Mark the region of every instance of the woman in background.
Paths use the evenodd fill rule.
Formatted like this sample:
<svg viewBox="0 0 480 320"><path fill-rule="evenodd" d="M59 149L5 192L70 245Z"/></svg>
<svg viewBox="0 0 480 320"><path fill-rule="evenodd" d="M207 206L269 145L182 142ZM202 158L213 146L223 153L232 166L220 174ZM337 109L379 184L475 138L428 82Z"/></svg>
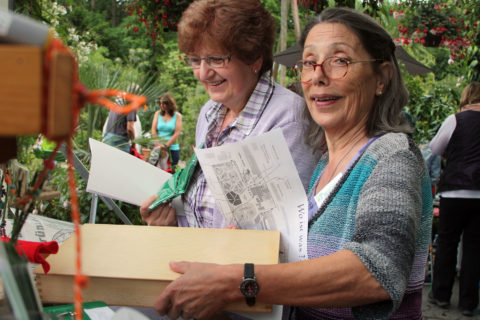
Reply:
<svg viewBox="0 0 480 320"><path fill-rule="evenodd" d="M151 131L153 139L157 137L162 138L164 142L160 143L160 146L170 153L170 157L171 170L173 174L180 158L180 148L178 143L176 142L181 132L182 126L182 116L179 112L172 93L168 92L162 95L158 101L160 108L155 114L153 119Z"/></svg>
<svg viewBox="0 0 480 320"><path fill-rule="evenodd" d="M480 258L480 116L480 82L473 82L464 89L461 97L459 113L453 114L446 118L436 135L430 143L431 152L446 159L446 166L441 174L438 190L440 198L440 211L437 244L433 273L432 291L429 295L430 302L444 308L449 306L456 272L457 250L462 232L462 258L460 270L459 293L459 307L464 316L472 316L479 302Z"/></svg>

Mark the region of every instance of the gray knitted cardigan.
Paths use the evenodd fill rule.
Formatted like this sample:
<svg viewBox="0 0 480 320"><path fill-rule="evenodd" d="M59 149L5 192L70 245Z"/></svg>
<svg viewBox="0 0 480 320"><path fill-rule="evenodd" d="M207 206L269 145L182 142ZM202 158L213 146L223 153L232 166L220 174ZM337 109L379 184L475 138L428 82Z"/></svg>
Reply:
<svg viewBox="0 0 480 320"><path fill-rule="evenodd" d="M308 239L308 253L310 259L330 254L343 249L352 250L390 295L391 300L354 308L340 309L297 308L297 319L386 319L390 318L421 319L421 300L426 260L430 244L432 212L432 197L429 177L421 154L414 142L404 133L388 133L376 139L346 171L333 191L310 221ZM316 169L310 185L311 190L328 161L328 152L320 161Z"/></svg>

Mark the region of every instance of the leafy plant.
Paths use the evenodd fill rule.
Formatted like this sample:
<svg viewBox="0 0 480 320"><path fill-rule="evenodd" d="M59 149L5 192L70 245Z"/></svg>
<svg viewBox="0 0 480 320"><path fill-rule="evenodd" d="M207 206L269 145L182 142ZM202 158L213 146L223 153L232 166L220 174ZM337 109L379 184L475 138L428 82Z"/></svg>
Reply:
<svg viewBox="0 0 480 320"><path fill-rule="evenodd" d="M465 49L469 47L479 31L476 13L476 7L467 1L413 0L397 3L392 9L391 13L398 21L398 29L399 37L396 42L403 44L418 43L431 47L442 46L449 48L451 59L454 60L465 58Z"/></svg>
<svg viewBox="0 0 480 320"><path fill-rule="evenodd" d="M409 91L409 101L406 110L413 118L415 126L414 138L419 144L428 143L433 137L446 117L454 112L458 111L459 92L455 85L443 83L434 82L433 75L422 78L405 74L404 79Z"/></svg>
<svg viewBox="0 0 480 320"><path fill-rule="evenodd" d="M135 16L136 22L130 26L133 32L137 32L141 31L140 27L143 25L145 34L151 38L154 44L157 39L160 39L164 32L176 31L178 22L183 11L193 0L133 0L128 2L127 7L128 15Z"/></svg>

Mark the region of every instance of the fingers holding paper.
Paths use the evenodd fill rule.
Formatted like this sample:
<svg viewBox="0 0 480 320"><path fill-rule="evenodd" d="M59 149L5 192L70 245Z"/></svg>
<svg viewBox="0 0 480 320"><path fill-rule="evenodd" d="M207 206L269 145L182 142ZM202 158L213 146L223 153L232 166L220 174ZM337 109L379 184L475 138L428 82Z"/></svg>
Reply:
<svg viewBox="0 0 480 320"><path fill-rule="evenodd" d="M232 290L232 287L238 286L238 279L233 276L237 273L232 270L238 266L233 265L229 266L223 266L214 264L182 262L170 262L170 269L183 275L170 283L158 298L154 305L155 310L161 315L167 315L172 319L181 314L190 316L196 319L209 319L214 315L224 309L226 305L236 299L234 292L239 290ZM241 268L237 272L241 274ZM219 274L225 275L219 278Z"/></svg>
<svg viewBox="0 0 480 320"><path fill-rule="evenodd" d="M154 210L150 210L149 207L159 196L155 194L150 197L142 204L140 208L140 212L142 220L146 222L150 226L178 226L176 210L168 204L161 205Z"/></svg>

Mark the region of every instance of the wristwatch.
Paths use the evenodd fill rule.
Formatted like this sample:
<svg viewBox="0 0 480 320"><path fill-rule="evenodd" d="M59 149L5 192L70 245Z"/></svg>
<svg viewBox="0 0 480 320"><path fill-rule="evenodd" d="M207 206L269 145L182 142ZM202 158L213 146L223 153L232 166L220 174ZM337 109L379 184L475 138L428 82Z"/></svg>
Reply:
<svg viewBox="0 0 480 320"><path fill-rule="evenodd" d="M250 306L255 306L255 297L259 290L259 286L256 280L254 273L254 264L250 263L245 263L244 268L244 275L243 280L239 288L242 294L245 296L247 305Z"/></svg>

